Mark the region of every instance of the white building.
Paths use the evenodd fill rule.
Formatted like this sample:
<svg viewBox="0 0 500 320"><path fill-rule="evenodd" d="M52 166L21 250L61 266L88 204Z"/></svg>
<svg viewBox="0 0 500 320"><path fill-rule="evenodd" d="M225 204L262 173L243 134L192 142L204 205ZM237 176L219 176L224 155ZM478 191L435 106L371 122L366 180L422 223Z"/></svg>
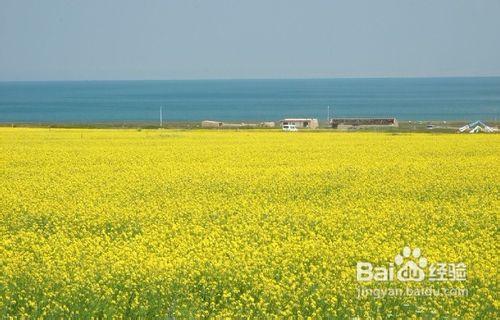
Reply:
<svg viewBox="0 0 500 320"><path fill-rule="evenodd" d="M280 121L282 126L287 125L295 125L296 128L304 128L315 129L319 127L319 124L318 119L306 118L288 118Z"/></svg>

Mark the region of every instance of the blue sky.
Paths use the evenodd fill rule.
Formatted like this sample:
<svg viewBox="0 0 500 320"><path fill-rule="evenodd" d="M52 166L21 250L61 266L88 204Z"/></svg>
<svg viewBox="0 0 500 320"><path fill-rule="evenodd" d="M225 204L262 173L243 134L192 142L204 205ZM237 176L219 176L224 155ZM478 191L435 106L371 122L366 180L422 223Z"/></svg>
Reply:
<svg viewBox="0 0 500 320"><path fill-rule="evenodd" d="M283 78L411 76L477 76L500 75L500 0L348 0L344 1L324 0L209 0L149 0L145 1L111 0L0 0L0 80L81 80L104 79L196 79L219 78Z"/></svg>

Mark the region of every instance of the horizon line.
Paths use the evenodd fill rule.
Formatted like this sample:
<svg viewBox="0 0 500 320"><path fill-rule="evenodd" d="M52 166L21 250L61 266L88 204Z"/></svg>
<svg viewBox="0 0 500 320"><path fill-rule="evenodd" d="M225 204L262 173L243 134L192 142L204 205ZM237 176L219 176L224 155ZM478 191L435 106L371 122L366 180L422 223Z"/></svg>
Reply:
<svg viewBox="0 0 500 320"><path fill-rule="evenodd" d="M149 79L145 78L131 79L58 79L36 80L0 80L0 83L25 82L121 82L144 81L152 81L150 82L159 81L241 81L264 80L325 80L348 79L437 79L470 78L500 78L500 74L496 75L455 75L449 76L445 75L439 76L345 76L323 77L250 77L234 78L230 77L226 78L223 77L219 78L191 78Z"/></svg>

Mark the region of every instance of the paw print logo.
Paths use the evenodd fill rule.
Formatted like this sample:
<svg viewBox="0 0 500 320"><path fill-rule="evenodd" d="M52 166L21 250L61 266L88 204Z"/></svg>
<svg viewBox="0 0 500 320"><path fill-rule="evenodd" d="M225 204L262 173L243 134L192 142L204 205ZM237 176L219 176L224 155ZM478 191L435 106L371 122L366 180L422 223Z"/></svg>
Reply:
<svg viewBox="0 0 500 320"><path fill-rule="evenodd" d="M400 268L397 272L397 279L402 282L413 281L417 282L425 280L425 273L423 269L427 266L427 259L421 256L421 250L418 248L411 249L411 248L407 246L403 248L402 254L396 255L395 260L395 264Z"/></svg>

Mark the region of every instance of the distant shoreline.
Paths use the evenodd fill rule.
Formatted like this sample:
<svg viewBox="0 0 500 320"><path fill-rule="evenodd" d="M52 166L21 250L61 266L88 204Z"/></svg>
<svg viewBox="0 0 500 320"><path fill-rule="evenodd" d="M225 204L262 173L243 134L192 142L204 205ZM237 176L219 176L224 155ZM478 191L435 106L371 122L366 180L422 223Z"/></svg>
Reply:
<svg viewBox="0 0 500 320"><path fill-rule="evenodd" d="M281 130L281 126L277 122L275 128L243 127L213 128L201 128L201 121L185 121L165 122L161 128L158 122L146 121L125 121L121 122L113 121L103 122L0 122L0 127L6 128L10 127L17 128L43 128L66 129L135 129L139 130L144 129L173 129L196 130ZM380 127L372 127L352 129L348 130L336 129L329 127L326 120L320 122L320 127L314 130L308 129L302 129L299 131L340 131L344 132L349 131L401 132L456 132L460 127L470 123L465 121L455 120L444 121L442 120L422 120L418 121L412 120L398 120L400 127L388 127L384 126ZM486 121L491 127L500 127L500 121ZM229 123L239 124L244 123L249 124L256 121L229 121ZM433 125L432 129L428 129L428 125Z"/></svg>

